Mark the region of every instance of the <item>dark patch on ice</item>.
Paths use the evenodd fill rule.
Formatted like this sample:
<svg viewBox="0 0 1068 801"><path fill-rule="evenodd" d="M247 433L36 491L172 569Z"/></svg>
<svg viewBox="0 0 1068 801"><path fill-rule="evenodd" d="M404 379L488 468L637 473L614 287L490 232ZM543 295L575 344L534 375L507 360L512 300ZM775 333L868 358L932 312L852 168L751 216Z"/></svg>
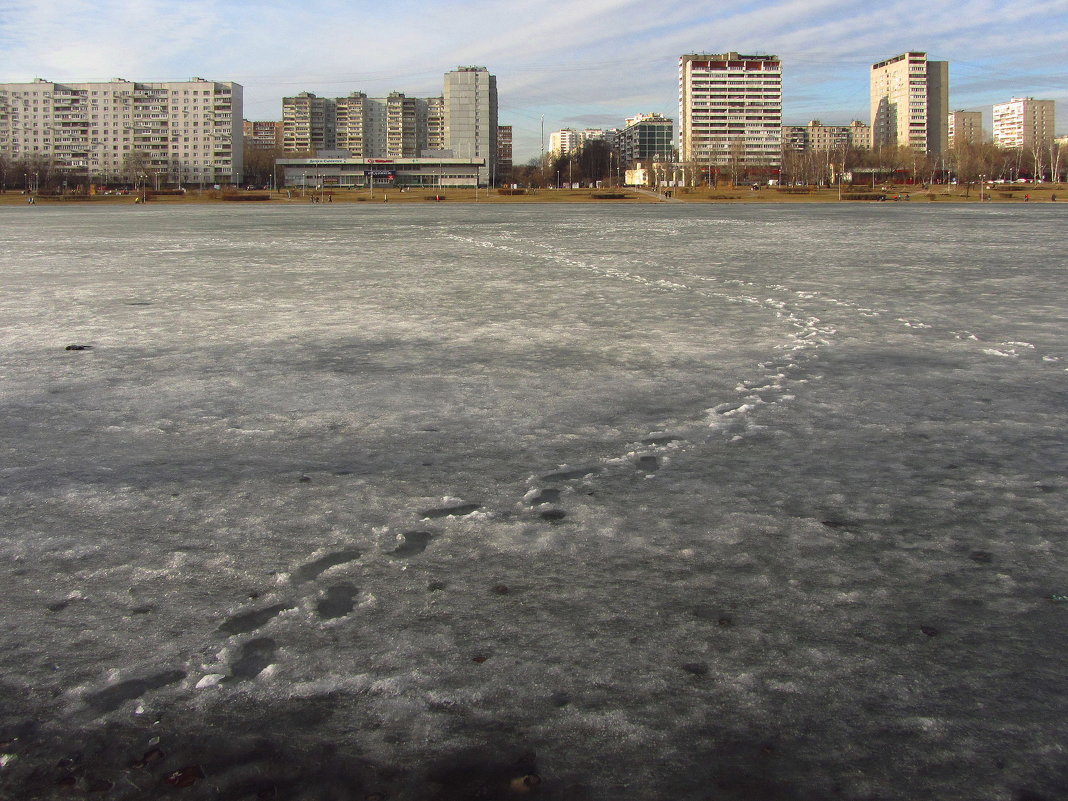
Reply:
<svg viewBox="0 0 1068 801"><path fill-rule="evenodd" d="M565 707L571 703L571 695L565 692L557 692L552 694L550 699L553 705L559 708Z"/></svg>
<svg viewBox="0 0 1068 801"><path fill-rule="evenodd" d="M1029 790L1022 790L1015 796L1014 801L1051 801L1046 797Z"/></svg>
<svg viewBox="0 0 1068 801"><path fill-rule="evenodd" d="M101 793L106 792L112 789L114 785L111 781L102 778L92 777L87 777L86 786L86 790L90 793Z"/></svg>
<svg viewBox="0 0 1068 801"><path fill-rule="evenodd" d="M603 467L596 465L593 465L584 467L570 468L558 471L541 476L542 481L565 481L577 479L600 472Z"/></svg>
<svg viewBox="0 0 1068 801"><path fill-rule="evenodd" d="M986 551L978 550L976 551L972 551L969 555L969 559L981 564L990 564L993 560L993 553Z"/></svg>
<svg viewBox="0 0 1068 801"><path fill-rule="evenodd" d="M228 635L236 635L250 632L260 628L283 611L293 607L285 604L276 604L266 608L240 613L229 618L220 625L217 631Z"/></svg>
<svg viewBox="0 0 1068 801"><path fill-rule="evenodd" d="M848 521L833 519L826 519L821 521L821 524L829 528L834 529L848 528L855 525Z"/></svg>
<svg viewBox="0 0 1068 801"><path fill-rule="evenodd" d="M307 475L306 474L302 474L299 478L299 482L306 483L311 482L311 478Z"/></svg>
<svg viewBox="0 0 1068 801"><path fill-rule="evenodd" d="M135 615L142 615L151 613L155 609L151 606L147 605L143 605L141 606L137 606L130 609L130 614Z"/></svg>
<svg viewBox="0 0 1068 801"><path fill-rule="evenodd" d="M342 617L351 612L354 607L354 600L358 592L357 587L346 583L329 587L317 604L316 611L320 618L326 620Z"/></svg>
<svg viewBox="0 0 1068 801"><path fill-rule="evenodd" d="M481 508L479 504L468 503L434 508L421 512L422 517L426 518L435 519L453 516L465 516L470 514Z"/></svg>
<svg viewBox="0 0 1068 801"><path fill-rule="evenodd" d="M163 779L167 784L179 789L188 788L206 777L204 770L198 765L190 765L170 773Z"/></svg>
<svg viewBox="0 0 1068 801"><path fill-rule="evenodd" d="M350 548L328 554L298 568L293 573L291 579L292 583L297 584L303 583L314 579L327 570L336 566L358 560L363 553L359 550Z"/></svg>
<svg viewBox="0 0 1068 801"><path fill-rule="evenodd" d="M54 613L62 611L68 607L71 603L71 599L65 599L63 600L50 603L46 606L47 610Z"/></svg>
<svg viewBox="0 0 1068 801"><path fill-rule="evenodd" d="M430 532L422 531L412 531L403 533L404 542L388 554L392 557L405 558L423 553L426 549L433 536Z"/></svg>
<svg viewBox="0 0 1068 801"><path fill-rule="evenodd" d="M154 303L151 301L135 300L133 301L126 301L124 305L133 306L149 306Z"/></svg>
<svg viewBox="0 0 1068 801"><path fill-rule="evenodd" d="M181 670L172 670L155 674L151 676L123 681L86 696L86 703L94 711L101 714L113 711L127 701L139 698L147 692L181 681L187 676L186 672Z"/></svg>
<svg viewBox="0 0 1068 801"><path fill-rule="evenodd" d="M273 662L277 649L277 642L270 638L257 638L247 642L242 646L237 659L231 666L231 674L221 681L226 683L253 679L257 676Z"/></svg>
<svg viewBox="0 0 1068 801"><path fill-rule="evenodd" d="M695 662L691 662L689 663L684 663L681 667L683 671L692 675L699 676L707 675L709 670L707 665L705 663Z"/></svg>
<svg viewBox="0 0 1068 801"><path fill-rule="evenodd" d="M940 631L935 627L928 625L921 625L920 629L922 633L929 637L934 637L939 635Z"/></svg>
<svg viewBox="0 0 1068 801"><path fill-rule="evenodd" d="M715 622L719 627L726 628L733 627L735 621L732 615L724 613L720 610L706 606L694 607L692 611L694 616L700 620Z"/></svg>
<svg viewBox="0 0 1068 801"><path fill-rule="evenodd" d="M548 509L550 510L545 510L539 513L540 518L549 522L558 522L563 520L566 516L566 512L559 509Z"/></svg>
<svg viewBox="0 0 1068 801"><path fill-rule="evenodd" d="M65 347L65 350L70 351L83 351L92 350L93 346L89 345L75 344L70 344Z"/></svg>
<svg viewBox="0 0 1068 801"><path fill-rule="evenodd" d="M475 799L500 799L538 796L541 782L537 770L537 757L532 751L512 760L491 761L479 756L465 757L457 755L428 772L427 778L434 790L429 797L430 801L467 801Z"/></svg>
<svg viewBox="0 0 1068 801"><path fill-rule="evenodd" d="M530 500L530 505L534 506L545 503L555 503L559 501L561 493L560 489L552 488L544 488L539 491L539 493Z"/></svg>
<svg viewBox="0 0 1068 801"><path fill-rule="evenodd" d="M148 750L137 760L130 763L130 768L143 768L153 764L163 759L164 753L157 745Z"/></svg>
<svg viewBox="0 0 1068 801"><path fill-rule="evenodd" d="M509 594L510 590L508 586L503 584L497 584L492 589L493 593L500 595L504 595Z"/></svg>
<svg viewBox="0 0 1068 801"><path fill-rule="evenodd" d="M643 455L636 460L637 467L650 473L658 470L660 466L658 458L652 455Z"/></svg>
<svg viewBox="0 0 1068 801"><path fill-rule="evenodd" d="M435 592L444 590L448 584L446 582L438 580L428 582L427 588L429 592Z"/></svg>

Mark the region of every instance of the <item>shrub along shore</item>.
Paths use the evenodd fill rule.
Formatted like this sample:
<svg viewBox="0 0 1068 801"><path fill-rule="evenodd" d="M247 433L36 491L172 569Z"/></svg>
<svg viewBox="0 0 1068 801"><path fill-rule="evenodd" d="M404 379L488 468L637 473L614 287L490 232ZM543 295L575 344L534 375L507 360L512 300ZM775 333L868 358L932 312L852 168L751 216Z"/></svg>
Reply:
<svg viewBox="0 0 1068 801"><path fill-rule="evenodd" d="M11 190L0 194L0 205L32 204L51 205L84 203L101 204L132 204L144 202L155 206L165 204L242 202L281 205L320 203L590 203L626 204L670 202L698 203L925 202L945 203L980 202L978 187L938 186L927 188L909 185L884 186L866 187L820 188L814 187L752 187L675 189L660 193L650 190L627 187L610 189L539 189L533 190L447 189L440 193L429 190L404 190L384 188L350 190L346 189L259 191L235 190L231 191L191 190L183 192L111 194L29 194ZM1015 185L995 185L983 191L983 202L1068 202L1068 184L1019 184Z"/></svg>

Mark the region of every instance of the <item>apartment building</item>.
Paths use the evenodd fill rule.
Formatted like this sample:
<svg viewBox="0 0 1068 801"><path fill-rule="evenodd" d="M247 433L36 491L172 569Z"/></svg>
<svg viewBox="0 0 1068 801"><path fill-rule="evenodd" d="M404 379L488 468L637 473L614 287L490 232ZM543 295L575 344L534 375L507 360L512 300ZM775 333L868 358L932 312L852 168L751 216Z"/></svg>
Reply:
<svg viewBox="0 0 1068 801"><path fill-rule="evenodd" d="M497 141L498 145L497 154L497 168L498 176L505 178L511 175L513 163L513 126L498 126L498 130Z"/></svg>
<svg viewBox="0 0 1068 801"><path fill-rule="evenodd" d="M581 130L570 128L566 128L550 133L550 152L557 158L578 151L589 141L600 140L613 141L618 133L617 129L585 129Z"/></svg>
<svg viewBox="0 0 1068 801"><path fill-rule="evenodd" d="M335 99L318 97L311 92L302 92L295 96L284 97L282 101L283 147L286 151L307 151L332 150L336 148L336 118Z"/></svg>
<svg viewBox="0 0 1068 801"><path fill-rule="evenodd" d="M346 150L355 158L418 158L425 154L443 156L448 153L460 159L483 159L482 184L489 183L495 177L497 144L497 104L496 79L483 67L461 67L445 74L443 95L436 97L411 97L396 91L378 99L358 91L341 98L319 98L307 92L283 99L283 146L286 151L319 151Z"/></svg>
<svg viewBox="0 0 1068 801"><path fill-rule="evenodd" d="M252 150L277 150L283 147L283 130L282 123L278 121L255 121L243 120L243 134L246 148Z"/></svg>
<svg viewBox="0 0 1068 801"><path fill-rule="evenodd" d="M938 154L948 149L948 124L949 64L944 61L929 61L926 52L910 51L872 65L870 79L870 111L874 146L907 146L925 153Z"/></svg>
<svg viewBox="0 0 1068 801"><path fill-rule="evenodd" d="M870 126L858 120L854 120L848 125L824 125L818 120L812 120L807 125L801 126L783 125L782 130L783 150L796 152L819 151L833 152L844 147L856 149L870 149L872 145L872 130Z"/></svg>
<svg viewBox="0 0 1068 801"><path fill-rule="evenodd" d="M1037 100L1030 97L1014 98L1005 103L995 104L993 108L993 140L995 145L1005 148L1022 148L1047 147L1053 142L1055 135L1055 100Z"/></svg>
<svg viewBox="0 0 1068 801"><path fill-rule="evenodd" d="M770 174L781 167L782 85L782 64L775 55L745 55L732 51L719 54L687 54L679 57L680 161L716 167L730 166L749 172L755 171Z"/></svg>
<svg viewBox="0 0 1068 801"><path fill-rule="evenodd" d="M947 120L947 140L949 150L960 144L977 144L983 142L982 112L957 110L949 113Z"/></svg>
<svg viewBox="0 0 1068 801"><path fill-rule="evenodd" d="M657 113L642 113L626 119L624 127L614 139L624 168L632 167L639 162L674 161L674 120Z"/></svg>
<svg viewBox="0 0 1068 801"><path fill-rule="evenodd" d="M139 180L143 175L162 182L210 184L240 182L243 157L242 86L233 82L195 78L190 81L147 83L117 79L107 82L56 83L40 78L30 83L0 83L0 154L14 161L33 159L45 160L53 168L106 183Z"/></svg>
<svg viewBox="0 0 1068 801"><path fill-rule="evenodd" d="M456 159L482 159L486 162L479 175L480 184L488 185L496 182L497 133L498 125L498 102L496 77L488 72L485 66L463 66L445 73L443 97L444 113L444 149L451 152Z"/></svg>

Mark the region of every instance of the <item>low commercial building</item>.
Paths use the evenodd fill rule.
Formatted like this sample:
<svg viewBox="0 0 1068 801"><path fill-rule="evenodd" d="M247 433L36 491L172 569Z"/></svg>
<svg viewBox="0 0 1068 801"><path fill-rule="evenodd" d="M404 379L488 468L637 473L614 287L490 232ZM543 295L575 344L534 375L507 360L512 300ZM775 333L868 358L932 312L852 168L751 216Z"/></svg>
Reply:
<svg viewBox="0 0 1068 801"><path fill-rule="evenodd" d="M283 186L290 188L367 189L373 187L427 189L441 190L448 188L475 188L479 180L480 171L485 170L485 160L441 157L421 158L363 158L344 155L335 157L292 159L280 159L275 163L282 170Z"/></svg>

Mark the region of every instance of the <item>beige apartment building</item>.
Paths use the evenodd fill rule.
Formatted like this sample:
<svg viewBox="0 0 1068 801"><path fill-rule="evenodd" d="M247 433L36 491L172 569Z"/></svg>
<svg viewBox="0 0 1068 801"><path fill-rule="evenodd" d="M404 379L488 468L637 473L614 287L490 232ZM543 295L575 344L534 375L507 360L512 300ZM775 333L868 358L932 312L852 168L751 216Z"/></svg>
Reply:
<svg viewBox="0 0 1068 801"><path fill-rule="evenodd" d="M873 146L906 146L926 153L941 154L948 148L949 76L949 62L928 60L926 53L911 51L872 65L870 80L870 106Z"/></svg>
<svg viewBox="0 0 1068 801"><path fill-rule="evenodd" d="M243 120L243 132L246 150L277 150L282 148L283 142L283 132L282 123L278 121L255 121Z"/></svg>
<svg viewBox="0 0 1068 801"><path fill-rule="evenodd" d="M872 145L872 128L858 119L845 126L824 125L818 120L814 120L803 126L782 126L783 150L799 152L814 151L834 151L846 146L856 149L870 149Z"/></svg>
<svg viewBox="0 0 1068 801"><path fill-rule="evenodd" d="M773 55L743 55L733 51L719 54L687 54L679 57L680 161L718 167L732 164L746 169L773 172L781 166L782 132L782 66L778 57Z"/></svg>
<svg viewBox="0 0 1068 801"><path fill-rule="evenodd" d="M242 86L233 82L195 78L190 81L147 83L117 79L107 82L56 83L39 78L30 83L0 83L0 154L13 161L45 160L54 169L105 183L142 180L187 184L220 184L240 182L243 158Z"/></svg>
<svg viewBox="0 0 1068 801"><path fill-rule="evenodd" d="M319 97L309 92L302 92L295 96L282 98L283 148L287 151L306 151L331 150L336 147L335 136L336 125L335 100Z"/></svg>
<svg viewBox="0 0 1068 801"><path fill-rule="evenodd" d="M995 145L1005 148L1018 148L1047 147L1053 142L1055 135L1055 100L1039 100L1028 98L1014 98L1005 103L993 105L993 140Z"/></svg>
<svg viewBox="0 0 1068 801"><path fill-rule="evenodd" d="M948 147L951 149L959 144L980 144L983 140L982 112L957 110L950 113L947 119L947 127Z"/></svg>
<svg viewBox="0 0 1068 801"><path fill-rule="evenodd" d="M335 140L322 150L338 149L348 151L355 157L415 158L426 150L443 150L443 106L441 98L425 98L409 97L400 92L393 92L383 98L372 98L361 92L353 92L349 96L335 99Z"/></svg>

